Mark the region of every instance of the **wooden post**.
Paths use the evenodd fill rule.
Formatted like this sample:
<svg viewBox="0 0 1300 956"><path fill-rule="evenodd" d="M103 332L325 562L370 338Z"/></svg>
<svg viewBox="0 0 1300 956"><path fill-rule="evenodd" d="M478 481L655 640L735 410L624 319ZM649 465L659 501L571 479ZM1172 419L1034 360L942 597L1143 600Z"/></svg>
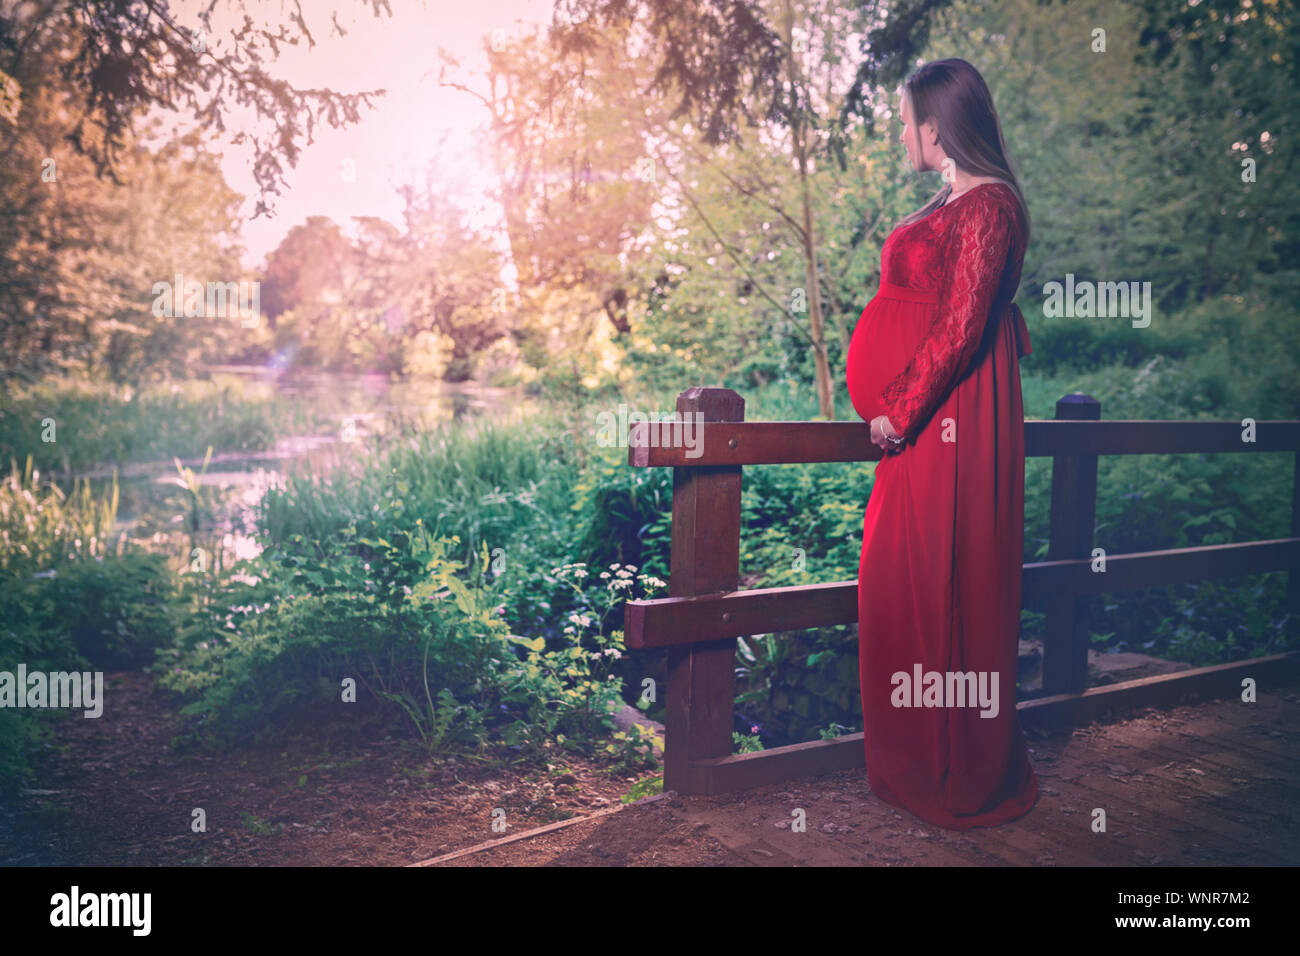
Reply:
<svg viewBox="0 0 1300 956"><path fill-rule="evenodd" d="M1091 557L1095 522L1098 460L1096 455L1056 455L1053 460L1048 561ZM1080 596L1068 587L1049 598L1047 605L1041 692L1046 695L1084 692L1087 684L1087 653L1089 646L1089 596ZM1093 397L1080 393L1072 393L1061 398L1056 405L1056 419L1099 421L1101 404Z"/></svg>
<svg viewBox="0 0 1300 956"><path fill-rule="evenodd" d="M731 756L733 745L736 641L733 637L669 649L665 731L664 791L674 790L683 795L701 792L704 786L689 773L691 760ZM676 598L737 590L739 583L739 549L742 466L674 467L669 595ZM744 421L744 399L735 392L724 388L694 387L679 394L675 408L688 421L724 421Z"/></svg>

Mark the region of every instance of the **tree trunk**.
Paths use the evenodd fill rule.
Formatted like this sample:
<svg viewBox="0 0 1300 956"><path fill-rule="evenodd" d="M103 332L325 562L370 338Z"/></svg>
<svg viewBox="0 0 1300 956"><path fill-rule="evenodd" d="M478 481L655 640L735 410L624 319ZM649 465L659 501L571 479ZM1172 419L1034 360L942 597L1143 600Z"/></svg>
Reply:
<svg viewBox="0 0 1300 956"><path fill-rule="evenodd" d="M792 126L793 147L797 160L800 180L806 293L811 337L814 351L815 377L820 415L828 420L834 420L834 395L831 383L822 312L816 243L813 223L811 190L808 179L807 144L805 137L806 119L801 116ZM788 51L793 47L792 12L788 1L785 5L785 38ZM800 83L792 52L787 54L789 82L792 88Z"/></svg>

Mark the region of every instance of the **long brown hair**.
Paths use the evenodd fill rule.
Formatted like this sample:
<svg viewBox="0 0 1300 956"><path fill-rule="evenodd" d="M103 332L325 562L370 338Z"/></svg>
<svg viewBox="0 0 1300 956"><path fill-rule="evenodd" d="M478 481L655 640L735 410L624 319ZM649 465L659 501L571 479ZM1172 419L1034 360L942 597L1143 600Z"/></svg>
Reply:
<svg viewBox="0 0 1300 956"><path fill-rule="evenodd" d="M1008 157L997 113L988 87L980 73L968 62L957 57L925 63L910 74L903 83L903 92L911 106L915 138L915 156L921 157L920 124L933 119L937 125L939 143L958 168L977 176L993 178L1011 187L1019 200L1028 242L1030 223L1026 201ZM953 187L946 181L940 191L920 209L899 221L900 226L919 220L944 203Z"/></svg>

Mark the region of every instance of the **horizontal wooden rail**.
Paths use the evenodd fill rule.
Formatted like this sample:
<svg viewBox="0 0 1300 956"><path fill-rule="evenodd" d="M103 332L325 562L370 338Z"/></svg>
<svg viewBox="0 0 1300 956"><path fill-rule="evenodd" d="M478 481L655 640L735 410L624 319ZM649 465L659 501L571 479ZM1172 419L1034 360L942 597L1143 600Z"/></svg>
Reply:
<svg viewBox="0 0 1300 956"><path fill-rule="evenodd" d="M1093 572L1093 559L1086 558L1028 563L1024 565L1022 602L1036 600L1064 590L1083 595L1126 592L1175 585L1191 581L1292 569L1300 566L1300 537L1291 537L1163 550L1105 555L1105 572Z"/></svg>
<svg viewBox="0 0 1300 956"><path fill-rule="evenodd" d="M689 467L828 462L877 461L883 452L870 441L869 426L862 422L708 422L671 425L639 422L629 427L629 465L637 467ZM1241 422L1207 421L1117 420L1095 421L1035 420L1024 422L1026 457L1085 456L1126 454L1256 452L1300 450L1300 422L1285 420L1256 422L1253 442L1244 442Z"/></svg>
<svg viewBox="0 0 1300 956"><path fill-rule="evenodd" d="M858 615L858 581L848 581L740 590L709 595L628 601L625 607L625 638L629 649L671 646L758 634L770 634L856 623ZM1106 572L1093 572L1093 559L1071 559L1023 564L1022 599L1025 605L1064 590L1080 595L1126 592L1211 578L1300 568L1300 537L1122 554L1106 555Z"/></svg>
<svg viewBox="0 0 1300 956"><path fill-rule="evenodd" d="M624 625L626 646L632 649L689 644L697 641L792 631L813 627L826 627L854 623L858 617L857 599L858 582L848 581L734 591L712 595L644 600L629 600L625 605Z"/></svg>
<svg viewBox="0 0 1300 956"><path fill-rule="evenodd" d="M1244 430L1241 421L1091 420L1035 421L1025 422L1026 457L1085 456L1131 454L1171 454L1300 451L1300 422L1292 420L1257 421L1252 441L1243 440Z"/></svg>

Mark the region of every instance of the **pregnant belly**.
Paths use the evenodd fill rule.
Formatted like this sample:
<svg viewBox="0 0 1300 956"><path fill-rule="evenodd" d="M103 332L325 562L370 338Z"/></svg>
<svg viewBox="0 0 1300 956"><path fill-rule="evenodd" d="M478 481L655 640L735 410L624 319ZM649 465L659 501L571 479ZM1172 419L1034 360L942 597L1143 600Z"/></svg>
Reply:
<svg viewBox="0 0 1300 956"><path fill-rule="evenodd" d="M906 367L930 326L932 306L924 304L877 296L867 305L854 330L846 358L846 379L851 400L857 414L866 422L885 412L880 399L881 391Z"/></svg>

